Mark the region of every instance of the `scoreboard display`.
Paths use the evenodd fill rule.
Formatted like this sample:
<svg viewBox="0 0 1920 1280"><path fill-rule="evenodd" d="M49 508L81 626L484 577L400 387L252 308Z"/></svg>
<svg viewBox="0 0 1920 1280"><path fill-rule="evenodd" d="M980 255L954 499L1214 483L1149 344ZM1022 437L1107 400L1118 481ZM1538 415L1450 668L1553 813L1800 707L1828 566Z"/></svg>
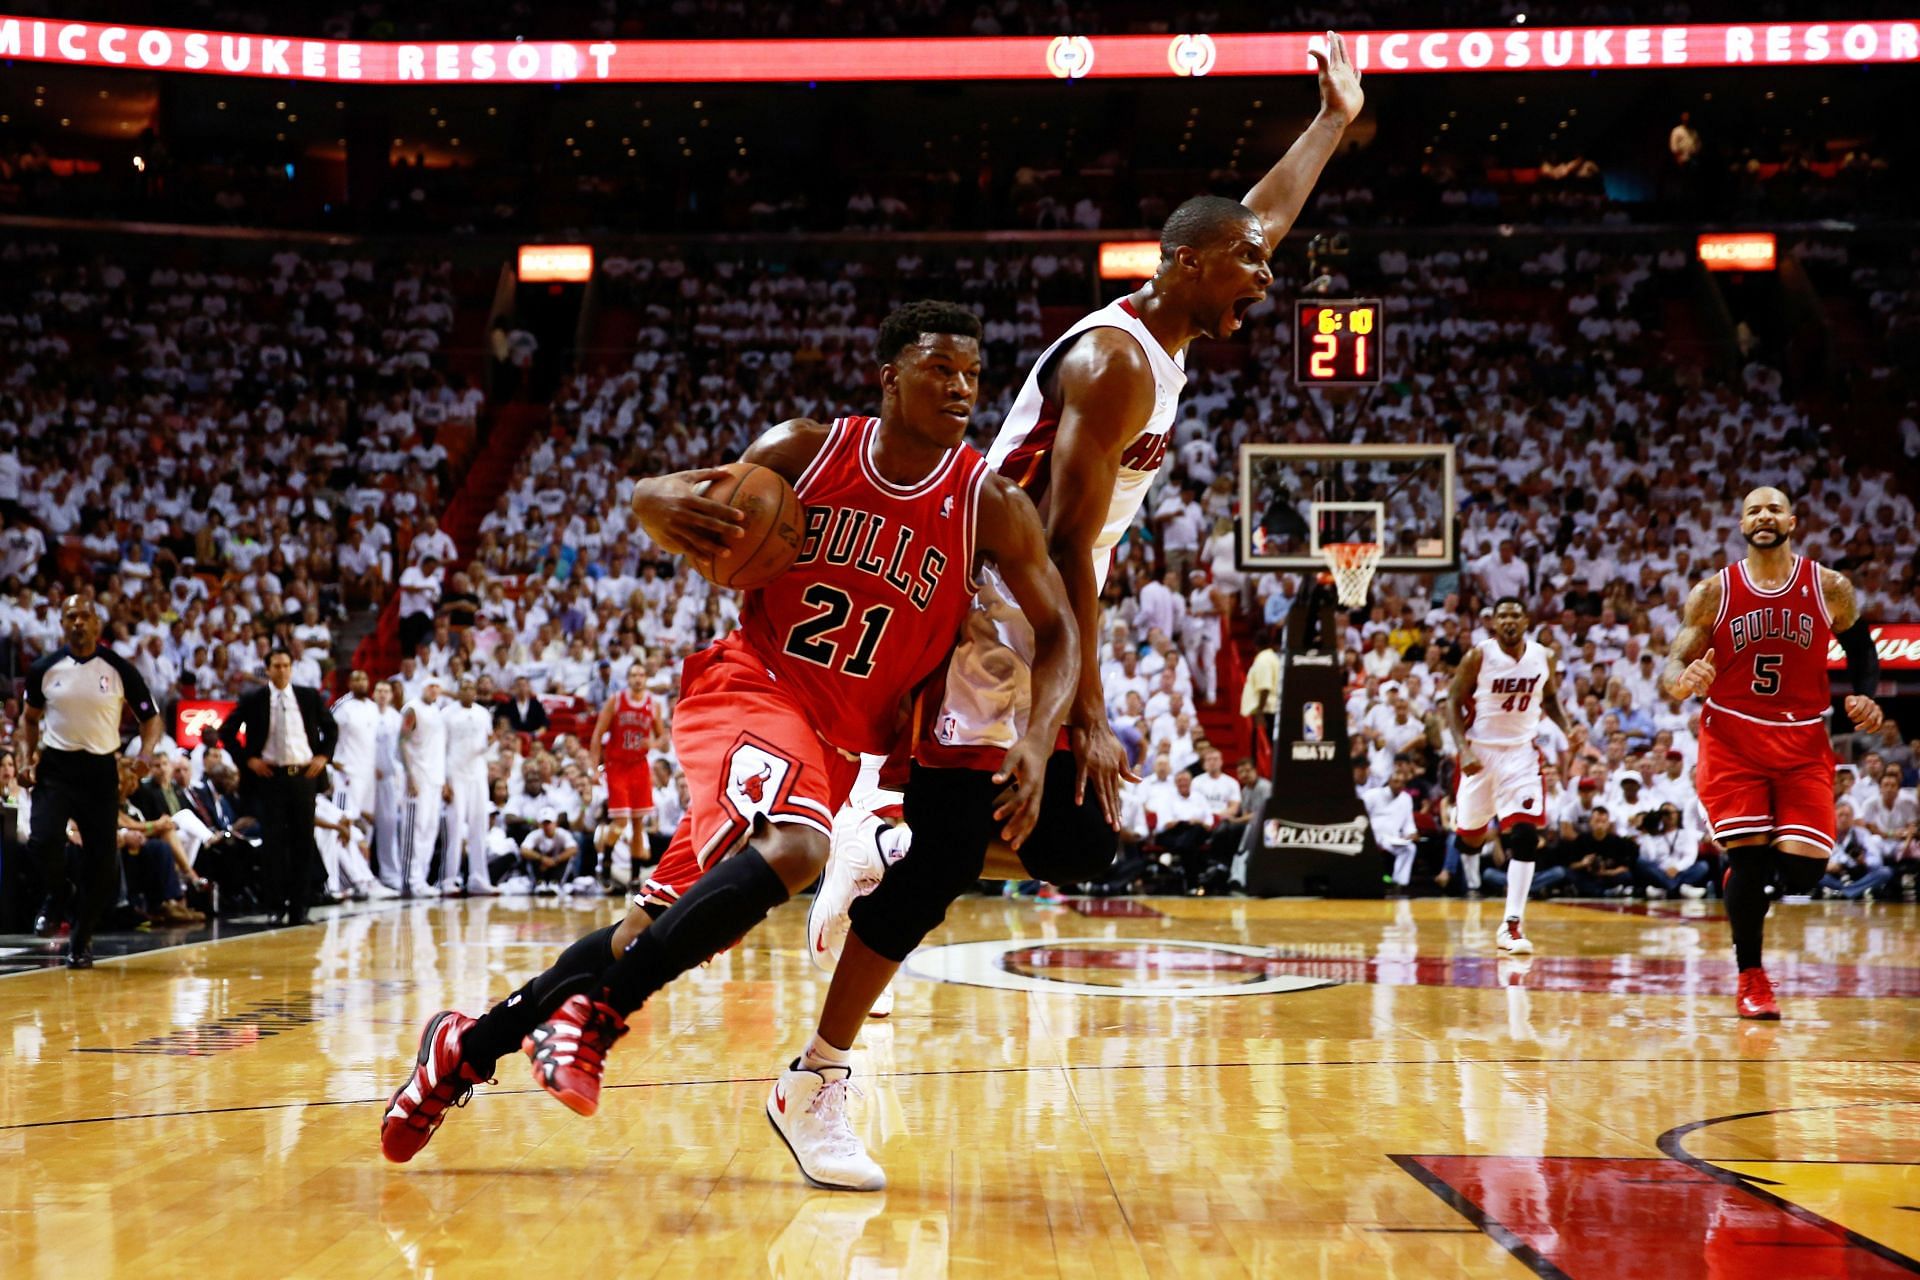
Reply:
<svg viewBox="0 0 1920 1280"><path fill-rule="evenodd" d="M1323 299L1297 299L1294 350L1296 384L1301 385L1376 385L1381 379L1381 350L1384 344L1384 310L1379 299Z"/></svg>

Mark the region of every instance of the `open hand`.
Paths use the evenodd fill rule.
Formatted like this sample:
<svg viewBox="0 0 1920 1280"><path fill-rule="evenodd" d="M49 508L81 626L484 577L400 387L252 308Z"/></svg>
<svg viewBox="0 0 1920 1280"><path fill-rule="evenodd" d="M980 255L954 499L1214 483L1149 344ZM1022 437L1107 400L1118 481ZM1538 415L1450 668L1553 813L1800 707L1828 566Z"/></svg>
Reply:
<svg viewBox="0 0 1920 1280"><path fill-rule="evenodd" d="M1129 767L1125 750L1107 722L1101 720L1092 726L1072 726L1069 731L1069 743L1077 761L1075 805L1083 804L1090 781L1108 825L1118 830L1120 809L1119 789L1121 782L1137 783L1141 780Z"/></svg>
<svg viewBox="0 0 1920 1280"><path fill-rule="evenodd" d="M1344 37L1330 30L1327 34L1327 53L1316 50L1310 53L1317 65L1323 112L1337 118L1343 128L1357 118L1363 109L1365 97L1360 82L1360 73L1350 60Z"/></svg>
<svg viewBox="0 0 1920 1280"><path fill-rule="evenodd" d="M1051 755L1051 742L1034 742L1030 735L1021 738L1006 754L1000 769L993 777L994 784L1008 784L995 800L994 819L1004 824L1000 835L1012 849L1018 850L1036 826L1042 800L1047 763Z"/></svg>

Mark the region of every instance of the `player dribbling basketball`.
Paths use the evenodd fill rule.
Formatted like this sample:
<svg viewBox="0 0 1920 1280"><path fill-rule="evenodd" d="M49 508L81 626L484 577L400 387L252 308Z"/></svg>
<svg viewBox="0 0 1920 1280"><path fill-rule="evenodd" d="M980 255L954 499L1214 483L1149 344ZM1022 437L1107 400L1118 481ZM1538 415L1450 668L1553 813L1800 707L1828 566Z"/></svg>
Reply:
<svg viewBox="0 0 1920 1280"><path fill-rule="evenodd" d="M993 814L1019 844L1038 815L1048 761L1079 669L1078 638L1032 502L964 443L978 390L980 322L953 304L922 302L896 310L879 328L881 416L781 423L755 441L744 459L785 477L805 509L805 545L791 569L747 595L738 630L685 660L672 734L691 797L688 814L648 885L661 914L637 900L624 920L577 939L548 969L477 1019L446 1009L428 1020L409 1079L391 1096L380 1127L383 1155L403 1163L425 1146L449 1110L492 1074L496 1059L520 1046L533 1058L535 1083L580 1115L595 1113L605 1055L627 1030L626 1018L665 984L726 948L818 876L827 859L830 818L848 797L862 753L886 754L898 738L899 707L949 654L987 561L992 561L1035 629L1034 726L1004 753L997 780L1009 793ZM744 532L738 510L699 494L709 470L648 478L635 487L634 511L657 546L682 556L726 548ZM846 1123L847 1072L826 1071L792 1083L782 1096L836 1185L875 1189L885 1181Z"/></svg>
<svg viewBox="0 0 1920 1280"><path fill-rule="evenodd" d="M1528 638L1529 614L1520 599L1508 595L1495 602L1492 637L1465 653L1457 669L1447 697L1447 720L1459 750L1459 785L1456 800L1456 833L1462 844L1477 853L1497 821L1508 859L1506 912L1495 938L1498 949L1522 955L1534 949L1523 928L1524 911L1533 880L1540 830L1545 824L1545 784L1535 739L1543 712L1564 731L1571 729L1559 701L1554 659L1545 646Z"/></svg>
<svg viewBox="0 0 1920 1280"><path fill-rule="evenodd" d="M1860 732L1878 732L1885 718L1872 696L1880 678L1877 652L1847 577L1792 552L1790 538L1797 524L1790 499L1776 487L1760 487L1744 496L1738 527L1751 550L1745 558L1694 585L1659 684L1663 693L1679 700L1704 693L1696 786L1715 839L1727 849L1729 865L1723 888L1739 972L1735 1006L1740 1018L1775 1020L1781 1015L1761 956L1770 887L1784 896L1808 893L1820 879L1834 846L1833 757L1827 721L1832 709L1826 662L1831 638L1840 640L1854 691L1843 710Z"/></svg>

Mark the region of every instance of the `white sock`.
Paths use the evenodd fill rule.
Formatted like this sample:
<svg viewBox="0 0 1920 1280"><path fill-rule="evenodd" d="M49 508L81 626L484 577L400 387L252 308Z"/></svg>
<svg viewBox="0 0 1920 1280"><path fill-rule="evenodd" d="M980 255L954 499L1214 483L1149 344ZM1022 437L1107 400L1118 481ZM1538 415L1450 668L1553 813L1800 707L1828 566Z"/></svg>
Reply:
<svg viewBox="0 0 1920 1280"><path fill-rule="evenodd" d="M1409 848L1394 852L1393 881L1398 886L1410 886L1411 872L1416 854L1416 849Z"/></svg>
<svg viewBox="0 0 1920 1280"><path fill-rule="evenodd" d="M904 825L889 827L878 834L876 843L885 863L890 866L906 854L910 848L912 840L912 830Z"/></svg>
<svg viewBox="0 0 1920 1280"><path fill-rule="evenodd" d="M799 1059L799 1065L805 1069L817 1071L834 1068L850 1072L850 1051L832 1046L816 1033Z"/></svg>
<svg viewBox="0 0 1920 1280"><path fill-rule="evenodd" d="M1507 886L1506 919L1522 919L1535 871L1535 863L1509 860L1507 867Z"/></svg>
<svg viewBox="0 0 1920 1280"><path fill-rule="evenodd" d="M1481 853L1462 853L1461 859L1467 885L1470 889L1477 890L1481 887Z"/></svg>

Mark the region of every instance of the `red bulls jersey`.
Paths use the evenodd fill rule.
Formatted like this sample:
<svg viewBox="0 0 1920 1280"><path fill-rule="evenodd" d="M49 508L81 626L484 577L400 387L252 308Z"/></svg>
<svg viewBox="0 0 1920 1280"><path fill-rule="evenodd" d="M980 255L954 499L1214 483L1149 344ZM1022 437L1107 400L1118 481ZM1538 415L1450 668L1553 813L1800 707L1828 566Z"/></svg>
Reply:
<svg viewBox="0 0 1920 1280"><path fill-rule="evenodd" d="M617 694L617 705L603 749L606 760L611 764L628 765L646 762L656 726L656 713L652 696L646 696L638 703L632 702L627 691L623 690Z"/></svg>
<svg viewBox="0 0 1920 1280"><path fill-rule="evenodd" d="M817 457L794 487L805 513L804 545L792 569L746 598L741 631L774 676L804 703L821 738L844 751L887 755L899 734L902 702L950 653L973 598L976 515L981 487L990 473L983 456L964 444L948 452L924 479L903 487L882 479L872 459L879 419L858 417L837 420Z"/></svg>
<svg viewBox="0 0 1920 1280"><path fill-rule="evenodd" d="M1819 580L1819 565L1797 555L1785 586L1773 591L1761 591L1748 577L1744 559L1721 570L1722 602L1711 634L1718 675L1707 696L1708 706L1765 724L1806 724L1819 720L1830 712L1831 698L1826 662L1832 630Z"/></svg>

